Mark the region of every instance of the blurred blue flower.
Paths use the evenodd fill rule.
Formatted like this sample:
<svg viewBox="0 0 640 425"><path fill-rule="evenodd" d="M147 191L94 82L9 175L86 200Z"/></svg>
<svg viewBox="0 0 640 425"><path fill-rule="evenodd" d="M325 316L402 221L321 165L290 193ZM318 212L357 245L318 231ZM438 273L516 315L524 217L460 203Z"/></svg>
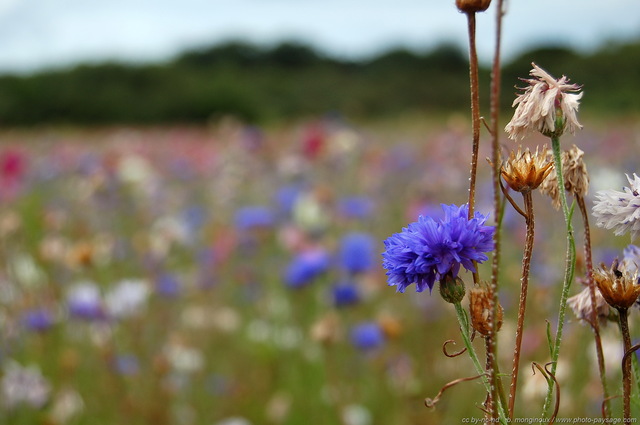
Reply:
<svg viewBox="0 0 640 425"><path fill-rule="evenodd" d="M341 266L350 273L354 273L365 272L373 268L375 261L375 240L371 235L363 233L354 233L346 234L341 240L339 254L339 261Z"/></svg>
<svg viewBox="0 0 640 425"><path fill-rule="evenodd" d="M341 282L334 285L332 289L332 296L333 302L336 307L341 307L356 304L360 301L360 295L357 287L354 282L346 281L348 282Z"/></svg>
<svg viewBox="0 0 640 425"><path fill-rule="evenodd" d="M102 304L102 300L99 288L94 282L82 282L71 287L67 295L67 306L69 314L73 317L86 320L96 320L105 318L105 312Z"/></svg>
<svg viewBox="0 0 640 425"><path fill-rule="evenodd" d="M180 293L180 283L177 278L173 275L168 273L163 273L157 277L155 284L156 291L161 295L168 298L172 298L177 297Z"/></svg>
<svg viewBox="0 0 640 425"><path fill-rule="evenodd" d="M52 313L46 309L40 308L38 309L30 310L24 313L22 318L22 322L25 327L29 330L39 332L43 332L51 328L54 324L54 318Z"/></svg>
<svg viewBox="0 0 640 425"><path fill-rule="evenodd" d="M627 270L632 271L637 270L640 265L640 247L633 245L629 245L624 249L623 254L623 260L625 264Z"/></svg>
<svg viewBox="0 0 640 425"><path fill-rule="evenodd" d="M286 285L292 288L298 288L306 285L310 283L317 277L327 271L330 265L330 258L327 252L321 249L317 249L303 252L294 257L285 269L284 280Z"/></svg>
<svg viewBox="0 0 640 425"><path fill-rule="evenodd" d="M360 219L364 219L370 217L374 209L374 204L371 199L363 196L344 197L338 201L338 211L341 216L349 218Z"/></svg>
<svg viewBox="0 0 640 425"><path fill-rule="evenodd" d="M384 334L379 324L375 322L363 322L352 328L351 335L351 341L354 346L362 350L371 350L380 347L385 341Z"/></svg>
<svg viewBox="0 0 640 425"><path fill-rule="evenodd" d="M429 217L420 216L417 222L412 223L400 233L394 234L384 242L386 249L383 253L383 266L387 271L389 286L396 286L398 292L404 292L409 285L416 283L416 292L421 292L427 287L431 290L436 280L449 273L457 277L461 264L466 270L475 271L472 261L482 263L489 258L484 254L494 249L493 237L494 227L484 225L487 217L478 212L474 213L474 218L468 219L468 205L457 206L453 205L448 206L443 204L442 207L445 213L445 218L437 221Z"/></svg>
<svg viewBox="0 0 640 425"><path fill-rule="evenodd" d="M127 376L131 376L135 375L139 372L140 368L138 359L135 355L129 354L121 354L116 356L113 365L114 370L119 374Z"/></svg>
<svg viewBox="0 0 640 425"><path fill-rule="evenodd" d="M199 205L191 205L186 208L182 213L182 217L188 228L190 232L195 232L199 231L201 227L205 224L207 218L206 209Z"/></svg>
<svg viewBox="0 0 640 425"><path fill-rule="evenodd" d="M247 230L255 228L270 227L274 225L275 219L273 212L270 208L262 206L246 206L248 207L243 207L237 210L235 216L235 225L238 230Z"/></svg>
<svg viewBox="0 0 640 425"><path fill-rule="evenodd" d="M303 191L302 186L297 184L292 184L279 187L275 193L274 200L281 211L288 215L291 213L298 198Z"/></svg>

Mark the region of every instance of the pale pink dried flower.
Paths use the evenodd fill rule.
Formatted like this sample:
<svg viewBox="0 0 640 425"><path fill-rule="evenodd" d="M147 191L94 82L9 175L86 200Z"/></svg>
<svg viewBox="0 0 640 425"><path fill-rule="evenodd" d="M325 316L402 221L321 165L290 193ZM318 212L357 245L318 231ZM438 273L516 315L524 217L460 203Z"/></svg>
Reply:
<svg viewBox="0 0 640 425"><path fill-rule="evenodd" d="M581 86L574 84L569 84L567 76L562 76L559 80L555 79L543 69L532 63L533 68L529 74L535 78L522 80L530 83L528 87L521 89L525 91L515 99L512 106L517 106L512 120L506 125L505 130L511 139L522 139L529 133L536 130L547 136L554 136L558 137L567 129L573 134L576 128L583 128L577 120L576 114L583 92L578 92ZM557 118L562 118L561 128L556 128Z"/></svg>
<svg viewBox="0 0 640 425"><path fill-rule="evenodd" d="M567 303L579 320L589 323L592 317L592 307L590 293L590 289L587 287L580 292L572 297L568 298ZM610 307L598 289L595 292L595 297L596 317L602 326L605 324L610 315Z"/></svg>

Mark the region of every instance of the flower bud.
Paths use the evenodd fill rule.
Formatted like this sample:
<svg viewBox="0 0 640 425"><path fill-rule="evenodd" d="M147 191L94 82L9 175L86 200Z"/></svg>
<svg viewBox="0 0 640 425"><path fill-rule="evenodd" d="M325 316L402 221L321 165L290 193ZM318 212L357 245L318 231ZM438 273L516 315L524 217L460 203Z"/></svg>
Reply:
<svg viewBox="0 0 640 425"><path fill-rule="evenodd" d="M458 9L462 12L467 13L482 12L486 10L489 6L492 0L456 0L456 5Z"/></svg>
<svg viewBox="0 0 640 425"><path fill-rule="evenodd" d="M478 332L484 336L491 334L492 326L489 318L491 310L491 301L489 292L486 287L474 287L470 292L470 312L472 327ZM502 324L503 316L503 307L498 303L497 310L497 331L499 330Z"/></svg>
<svg viewBox="0 0 640 425"><path fill-rule="evenodd" d="M465 295L465 286L464 282L461 278L457 277L454 278L451 273L447 273L440 281L439 287L441 296L446 302L454 304L461 302Z"/></svg>

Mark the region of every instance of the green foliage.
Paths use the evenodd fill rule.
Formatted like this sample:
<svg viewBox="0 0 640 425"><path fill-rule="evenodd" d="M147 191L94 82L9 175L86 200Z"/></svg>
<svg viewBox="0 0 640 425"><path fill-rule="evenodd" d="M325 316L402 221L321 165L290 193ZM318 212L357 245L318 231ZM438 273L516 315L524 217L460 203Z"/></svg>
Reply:
<svg viewBox="0 0 640 425"><path fill-rule="evenodd" d="M68 123L85 124L203 122L221 115L234 115L249 122L260 122L291 119L337 111L356 118L374 118L396 116L404 113L463 112L468 110L468 71L466 53L454 46L444 45L428 52L418 52L401 48L394 49L368 60L354 61L327 56L302 43L288 42L269 48L238 41L187 52L167 64L131 65L111 63L78 66L72 69L48 71L26 76L10 75L0 76L0 125L19 126L47 123ZM503 68L503 107L508 108L513 98L513 85L519 85L518 78L528 75L532 60L558 77L562 72L584 86L589 101L585 108L595 113L635 113L640 111L640 99L635 95L640 87L640 42L605 47L591 54L580 54L563 47L537 48L523 54ZM489 92L489 70L481 68L482 91Z"/></svg>

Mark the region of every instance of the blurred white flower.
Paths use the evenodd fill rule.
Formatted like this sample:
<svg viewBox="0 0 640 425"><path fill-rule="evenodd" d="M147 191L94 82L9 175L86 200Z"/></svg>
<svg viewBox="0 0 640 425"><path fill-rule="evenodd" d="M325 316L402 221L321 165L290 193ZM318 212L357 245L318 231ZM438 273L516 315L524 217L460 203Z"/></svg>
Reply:
<svg viewBox="0 0 640 425"><path fill-rule="evenodd" d="M372 423L373 419L372 415L369 410L365 407L361 405L357 404L351 404L343 408L342 415L342 420L345 425L368 425Z"/></svg>
<svg viewBox="0 0 640 425"><path fill-rule="evenodd" d="M28 287L35 287L45 283L46 276L42 269L37 264L32 256L26 253L20 253L10 257L8 263L10 275L12 277L18 282Z"/></svg>
<svg viewBox="0 0 640 425"><path fill-rule="evenodd" d="M149 296L150 292L149 287L147 282L141 279L126 279L117 283L105 296L106 307L109 314L113 317L118 318L122 318L131 316L142 310Z"/></svg>
<svg viewBox="0 0 640 425"><path fill-rule="evenodd" d="M596 193L596 200L593 209L593 214L596 219L596 225L608 229L614 229L615 235L619 236L629 231L631 235L631 241L635 240L640 233L640 178L634 173L632 178L627 175L630 187L624 187L622 192L614 190L605 190Z"/></svg>
<svg viewBox="0 0 640 425"><path fill-rule="evenodd" d="M144 185L149 183L155 176L155 172L152 166L147 159L139 155L131 154L121 158L117 169L118 175L121 180L128 183Z"/></svg>
<svg viewBox="0 0 640 425"><path fill-rule="evenodd" d="M278 423L283 422L290 410L292 403L292 398L289 394L282 392L278 392L271 397L267 404L265 409L265 413L271 422Z"/></svg>
<svg viewBox="0 0 640 425"><path fill-rule="evenodd" d="M78 392L70 388L66 388L59 392L54 399L52 408L51 409L51 419L58 424L63 424L71 420L75 416L81 413L84 408L84 402Z"/></svg>
<svg viewBox="0 0 640 425"><path fill-rule="evenodd" d="M578 93L580 86L568 83L569 79L565 76L557 80L532 62L533 68L529 74L535 78L522 80L530 84L527 88L523 88L524 92L515 99L512 106L517 106L512 120L506 125L505 130L511 139L523 139L530 131L538 131L547 136L551 135L560 136L566 128L573 134L576 128L583 128L577 120L576 114L579 106L579 101L583 93ZM556 128L556 120L560 116L562 120L562 128Z"/></svg>
<svg viewBox="0 0 640 425"><path fill-rule="evenodd" d="M0 386L2 393L2 401L6 407L11 408L23 403L34 408L42 408L49 399L51 392L51 386L47 380L43 377L38 367L36 366L23 367L15 361L9 361L5 364L4 373Z"/></svg>
<svg viewBox="0 0 640 425"><path fill-rule="evenodd" d="M242 417L229 417L215 423L215 425L251 425L250 421Z"/></svg>
<svg viewBox="0 0 640 425"><path fill-rule="evenodd" d="M314 193L301 194L293 206L293 218L296 224L305 230L313 233L323 231L328 227L330 220L329 212L327 210Z"/></svg>
<svg viewBox="0 0 640 425"><path fill-rule="evenodd" d="M180 343L170 343L169 345L165 346L164 351L169 362L175 371L185 373L192 373L201 370L204 366L204 357L201 351L184 345Z"/></svg>

